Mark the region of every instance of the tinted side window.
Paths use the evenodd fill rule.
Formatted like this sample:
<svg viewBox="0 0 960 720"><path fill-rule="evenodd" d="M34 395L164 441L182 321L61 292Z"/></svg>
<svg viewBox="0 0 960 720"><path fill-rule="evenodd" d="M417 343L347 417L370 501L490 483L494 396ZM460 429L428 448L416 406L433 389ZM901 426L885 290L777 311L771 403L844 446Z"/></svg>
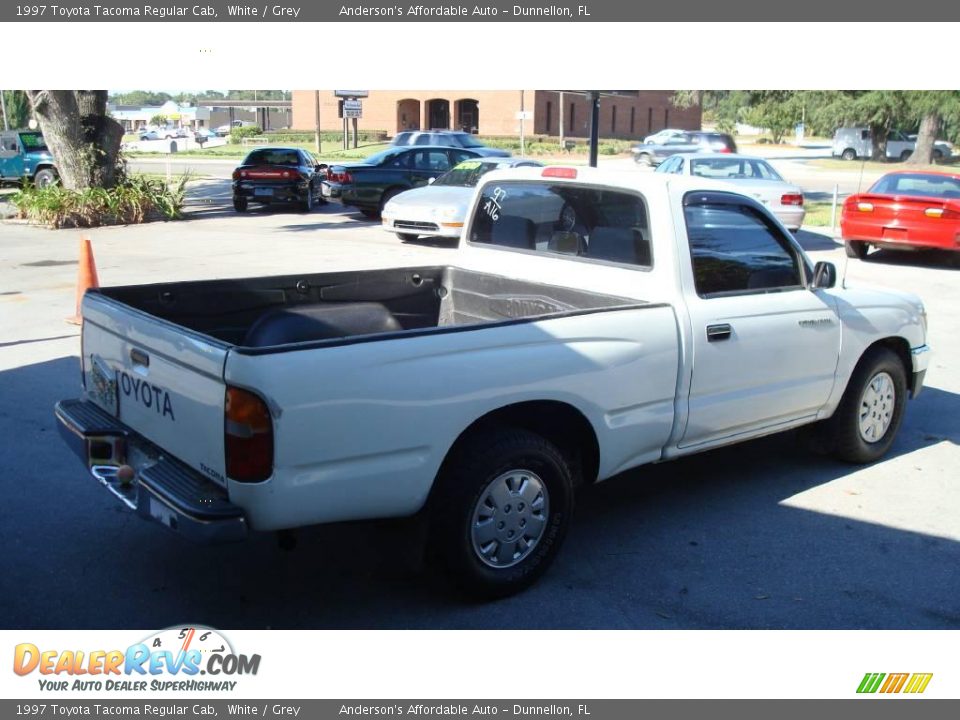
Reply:
<svg viewBox="0 0 960 720"><path fill-rule="evenodd" d="M450 168L450 161L446 151L442 150L424 150L416 153L413 165L413 169L435 172L444 172Z"/></svg>
<svg viewBox="0 0 960 720"><path fill-rule="evenodd" d="M707 297L719 294L747 292L761 292L802 286L803 282L798 257L776 228L750 206L724 203L708 204L689 202L685 204L685 216L693 266L695 284L698 295Z"/></svg>
<svg viewBox="0 0 960 720"><path fill-rule="evenodd" d="M484 186L470 233L470 241L517 249L577 256L584 258L640 266L651 266L649 227L645 201L634 193L589 188L566 184L551 184L532 182L506 182Z"/></svg>

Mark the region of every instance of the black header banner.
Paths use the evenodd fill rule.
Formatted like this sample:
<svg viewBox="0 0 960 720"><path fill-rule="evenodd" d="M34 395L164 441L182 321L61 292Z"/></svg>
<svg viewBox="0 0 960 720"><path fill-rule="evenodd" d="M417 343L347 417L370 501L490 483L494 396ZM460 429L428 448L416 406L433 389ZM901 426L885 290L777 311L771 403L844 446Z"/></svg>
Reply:
<svg viewBox="0 0 960 720"><path fill-rule="evenodd" d="M802 3L772 3L767 0L734 0L720 4L714 0L692 0L682 3L637 3L620 0L580 0L576 2L532 0L457 3L432 1L406 4L387 0L299 1L245 2L241 0L207 0L203 2L179 2L168 0L145 3L134 0L59 0L55 3L5 2L0 9L0 22L137 22L425 22L679 22L695 20L701 22L817 22L911 21L924 18L936 18L940 23L960 20L960 3L943 3L938 0L920 0L907 4L878 3L865 0L845 0L839 3L826 0L808 0ZM944 25L944 40L951 30ZM849 41L851 36L838 34L838 41L845 37Z"/></svg>

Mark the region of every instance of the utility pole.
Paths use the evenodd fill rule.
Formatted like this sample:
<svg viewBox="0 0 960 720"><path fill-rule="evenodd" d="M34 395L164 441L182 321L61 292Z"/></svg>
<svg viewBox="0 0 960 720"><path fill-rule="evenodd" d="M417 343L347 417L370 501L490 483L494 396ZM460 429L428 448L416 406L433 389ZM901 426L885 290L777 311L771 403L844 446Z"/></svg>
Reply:
<svg viewBox="0 0 960 720"><path fill-rule="evenodd" d="M599 91L591 91L586 94L591 107L590 136L589 161L589 167L597 167L598 163L599 130L600 110L600 95Z"/></svg>
<svg viewBox="0 0 960 720"><path fill-rule="evenodd" d="M316 151L319 155L321 152L321 134L320 111L320 105L319 90L314 90L315 108L315 141Z"/></svg>
<svg viewBox="0 0 960 720"><path fill-rule="evenodd" d="M524 109L525 111L524 102L524 90L520 90L520 145L521 145L520 152L521 157L525 157L525 128Z"/></svg>
<svg viewBox="0 0 960 720"><path fill-rule="evenodd" d="M9 130L8 121L5 102L5 91L0 90L0 108L2 108L2 112L4 131Z"/></svg>
<svg viewBox="0 0 960 720"><path fill-rule="evenodd" d="M564 94L561 90L559 93L559 144L561 149L565 149L564 124Z"/></svg>

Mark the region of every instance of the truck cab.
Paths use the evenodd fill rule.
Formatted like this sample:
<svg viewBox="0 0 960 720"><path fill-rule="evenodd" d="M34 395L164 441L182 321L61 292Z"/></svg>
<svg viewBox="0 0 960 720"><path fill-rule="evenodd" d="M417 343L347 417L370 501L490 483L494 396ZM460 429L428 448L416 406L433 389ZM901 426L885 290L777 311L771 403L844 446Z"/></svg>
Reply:
<svg viewBox="0 0 960 720"><path fill-rule="evenodd" d="M31 130L12 130L0 133L0 184L18 184L25 179L30 181L39 188L55 183L59 177L53 159L40 132Z"/></svg>

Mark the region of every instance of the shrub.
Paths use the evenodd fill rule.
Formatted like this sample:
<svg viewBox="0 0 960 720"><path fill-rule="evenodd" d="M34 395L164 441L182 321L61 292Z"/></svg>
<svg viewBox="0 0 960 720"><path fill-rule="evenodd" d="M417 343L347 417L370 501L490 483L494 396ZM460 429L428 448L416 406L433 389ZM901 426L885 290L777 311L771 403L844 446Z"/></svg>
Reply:
<svg viewBox="0 0 960 720"><path fill-rule="evenodd" d="M55 228L70 227L92 227L115 224L137 224L156 219L172 220L181 219L188 174L184 174L170 187L162 180L139 175L125 177L113 188L89 188L81 191L69 190L59 185L53 185L38 189L26 183L10 199L18 210L18 217Z"/></svg>
<svg viewBox="0 0 960 720"><path fill-rule="evenodd" d="M263 134L260 128L255 126L236 127L232 129L230 135L230 144L242 144L242 141L246 138L250 138L259 136Z"/></svg>

